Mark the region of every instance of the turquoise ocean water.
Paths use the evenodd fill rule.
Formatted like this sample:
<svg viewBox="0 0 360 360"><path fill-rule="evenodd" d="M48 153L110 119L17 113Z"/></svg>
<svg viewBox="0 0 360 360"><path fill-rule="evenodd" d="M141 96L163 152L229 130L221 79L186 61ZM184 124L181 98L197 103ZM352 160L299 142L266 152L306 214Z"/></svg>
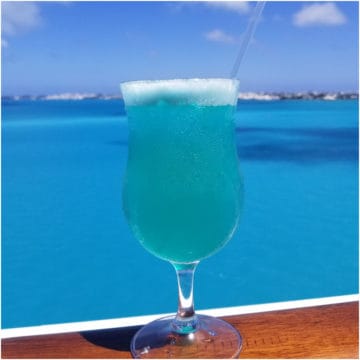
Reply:
<svg viewBox="0 0 360 360"><path fill-rule="evenodd" d="M148 254L131 234L122 211L121 186L127 155L127 124L123 104L120 100L85 100L81 101L3 101L2 106L2 328L140 315L175 311L177 306L177 291L175 275L171 265ZM223 250L199 264L195 281L195 306L200 309L358 293L358 101L292 101L240 101L236 115L236 138L245 187L245 205L240 225L234 237Z"/></svg>

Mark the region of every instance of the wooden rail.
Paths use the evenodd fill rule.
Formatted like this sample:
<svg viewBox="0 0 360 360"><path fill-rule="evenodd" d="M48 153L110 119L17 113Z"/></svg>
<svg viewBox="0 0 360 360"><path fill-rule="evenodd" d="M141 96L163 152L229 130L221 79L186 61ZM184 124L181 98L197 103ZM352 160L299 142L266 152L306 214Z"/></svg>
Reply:
<svg viewBox="0 0 360 360"><path fill-rule="evenodd" d="M327 305L305 308L260 313L227 317L223 318L239 329L243 337L244 343L240 358L355 358L359 358L358 341L358 302L350 302L341 304ZM2 358L7 359L14 358L18 359L25 358L31 359L40 358L71 358L75 359L84 358L131 358L129 347L130 340L139 327L126 328L79 332L51 335L47 335L12 338L2 340ZM199 359L205 354L198 354Z"/></svg>

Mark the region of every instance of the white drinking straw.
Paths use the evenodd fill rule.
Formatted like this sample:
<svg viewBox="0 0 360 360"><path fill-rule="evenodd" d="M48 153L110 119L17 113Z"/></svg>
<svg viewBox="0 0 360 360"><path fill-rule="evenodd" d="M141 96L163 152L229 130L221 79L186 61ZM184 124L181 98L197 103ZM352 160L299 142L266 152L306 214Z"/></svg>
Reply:
<svg viewBox="0 0 360 360"><path fill-rule="evenodd" d="M245 54L250 41L252 38L259 20L264 7L266 2L261 0L257 2L253 12L252 16L249 21L248 25L243 37L238 54L231 72L230 77L235 78L237 74L242 60Z"/></svg>

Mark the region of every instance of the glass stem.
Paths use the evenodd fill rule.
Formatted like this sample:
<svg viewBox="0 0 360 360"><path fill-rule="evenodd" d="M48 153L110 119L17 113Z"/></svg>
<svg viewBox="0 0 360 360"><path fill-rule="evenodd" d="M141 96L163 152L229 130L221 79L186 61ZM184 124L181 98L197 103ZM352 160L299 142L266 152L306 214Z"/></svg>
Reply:
<svg viewBox="0 0 360 360"><path fill-rule="evenodd" d="M188 264L184 264L172 263L176 271L178 284L178 309L177 313L173 322L173 330L178 333L182 334L186 334L194 332L197 330L197 318L194 310L193 291L194 273L197 266L198 262Z"/></svg>

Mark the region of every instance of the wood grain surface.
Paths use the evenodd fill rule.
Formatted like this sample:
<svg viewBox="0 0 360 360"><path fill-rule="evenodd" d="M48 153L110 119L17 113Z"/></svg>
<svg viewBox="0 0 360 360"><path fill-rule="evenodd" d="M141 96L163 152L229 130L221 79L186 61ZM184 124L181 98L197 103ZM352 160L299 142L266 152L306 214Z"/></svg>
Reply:
<svg viewBox="0 0 360 360"><path fill-rule="evenodd" d="M244 343L240 358L352 358L357 359L359 354L358 345L358 302L344 304L328 305L308 308L269 312L228 317L223 318L241 331ZM140 327L113 329L72 333L6 339L2 339L2 358L6 359L37 358L106 358L132 358L129 349L130 339ZM200 353L198 358L204 357Z"/></svg>

